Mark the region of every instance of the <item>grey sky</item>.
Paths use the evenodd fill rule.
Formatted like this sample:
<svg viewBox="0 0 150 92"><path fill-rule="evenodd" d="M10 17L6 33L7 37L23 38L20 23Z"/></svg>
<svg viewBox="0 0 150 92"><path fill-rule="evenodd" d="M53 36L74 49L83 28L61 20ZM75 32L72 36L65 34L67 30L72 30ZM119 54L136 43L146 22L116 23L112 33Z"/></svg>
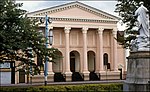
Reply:
<svg viewBox="0 0 150 92"><path fill-rule="evenodd" d="M117 3L117 1L115 0L95 0L97 1L93 0L70 0L72 1L68 0L19 0L15 2L19 3L17 2L21 3L19 2L23 3L23 7L22 8L30 12L40 10L46 8L48 8L59 5L71 2L78 1L82 3L86 4L90 6L101 10L106 12L117 16L118 14L114 12L115 8L115 6Z"/></svg>

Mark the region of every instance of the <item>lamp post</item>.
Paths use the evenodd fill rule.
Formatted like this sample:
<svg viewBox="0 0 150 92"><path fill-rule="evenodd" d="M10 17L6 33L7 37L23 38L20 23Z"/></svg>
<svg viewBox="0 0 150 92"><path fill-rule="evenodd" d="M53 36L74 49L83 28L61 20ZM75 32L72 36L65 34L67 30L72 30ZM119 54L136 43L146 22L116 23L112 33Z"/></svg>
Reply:
<svg viewBox="0 0 150 92"><path fill-rule="evenodd" d="M32 61L34 60L32 51L32 47L28 47L27 49L28 53L27 51L29 63L28 69L27 73L28 71L27 78L27 83L29 83L29 75L30 77L30 84L32 84L32 78L33 74L32 65ZM30 66L30 67L29 68L29 66Z"/></svg>
<svg viewBox="0 0 150 92"><path fill-rule="evenodd" d="M51 22L46 14L45 19L45 32L46 42L45 46L46 44L46 48L48 48L48 44L50 44L50 47L52 45L53 41L53 34L51 29L49 32L48 25L48 24L52 23ZM47 83L48 69L48 56L45 57L45 62L44 73L44 77L45 81L44 84L46 87ZM40 21L41 22L43 23L44 22L41 18Z"/></svg>

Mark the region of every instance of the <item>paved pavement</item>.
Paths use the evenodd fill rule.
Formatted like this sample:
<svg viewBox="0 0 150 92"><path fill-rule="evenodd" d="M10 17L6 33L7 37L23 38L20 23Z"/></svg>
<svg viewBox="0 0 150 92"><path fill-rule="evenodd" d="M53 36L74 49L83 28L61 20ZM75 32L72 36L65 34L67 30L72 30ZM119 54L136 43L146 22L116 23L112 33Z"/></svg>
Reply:
<svg viewBox="0 0 150 92"><path fill-rule="evenodd" d="M122 83L125 81L123 80L104 80L102 81L83 81L69 82L48 82L47 86L48 85L73 85L86 84L101 84L114 83ZM14 84L0 84L0 86L17 86L18 88L18 86L22 87L25 86L23 87L28 86L43 86L44 85L44 81L43 83L36 83L28 84L24 83Z"/></svg>

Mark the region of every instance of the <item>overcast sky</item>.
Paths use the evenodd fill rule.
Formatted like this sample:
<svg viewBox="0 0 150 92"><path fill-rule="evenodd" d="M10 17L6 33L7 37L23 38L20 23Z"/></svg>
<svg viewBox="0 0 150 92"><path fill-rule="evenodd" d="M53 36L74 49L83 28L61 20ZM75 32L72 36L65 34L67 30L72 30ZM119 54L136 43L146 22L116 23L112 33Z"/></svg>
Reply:
<svg viewBox="0 0 150 92"><path fill-rule="evenodd" d="M115 6L117 3L117 1L115 0L18 0L15 2L19 3L23 3L23 7L22 8L30 12L39 10L52 7L55 6L56 6L67 3L71 2L78 1L82 3L86 4L90 6L101 10L106 12L117 16L118 14L114 12L115 8Z"/></svg>

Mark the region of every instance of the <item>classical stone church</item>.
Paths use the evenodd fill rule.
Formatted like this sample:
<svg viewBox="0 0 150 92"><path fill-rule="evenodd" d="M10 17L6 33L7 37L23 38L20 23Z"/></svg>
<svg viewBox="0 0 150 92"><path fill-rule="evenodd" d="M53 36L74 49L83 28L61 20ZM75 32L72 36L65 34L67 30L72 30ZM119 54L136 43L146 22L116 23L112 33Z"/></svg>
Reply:
<svg viewBox="0 0 150 92"><path fill-rule="evenodd" d="M48 82L57 81L78 81L99 80L120 79L124 78L124 71L126 71L125 67L125 51L121 45L119 45L115 39L117 36L117 23L119 19L119 18L103 11L92 7L80 2L73 2L65 4L33 12L28 13L28 17L38 17L47 15L52 19L52 23L50 24L49 25L49 30L53 30L53 42L52 46L59 49L60 52L58 54L63 56L63 59L58 60L53 63L52 62L48 63ZM40 75L34 75L32 79L32 82L44 82L44 75L42 74ZM45 32L45 24L40 24L39 27L38 31L43 30L41 31ZM19 80L20 76L18 72L18 74L16 74L16 83L20 83ZM37 59L37 63L39 63L38 56ZM23 78L25 81L26 83L26 78Z"/></svg>

